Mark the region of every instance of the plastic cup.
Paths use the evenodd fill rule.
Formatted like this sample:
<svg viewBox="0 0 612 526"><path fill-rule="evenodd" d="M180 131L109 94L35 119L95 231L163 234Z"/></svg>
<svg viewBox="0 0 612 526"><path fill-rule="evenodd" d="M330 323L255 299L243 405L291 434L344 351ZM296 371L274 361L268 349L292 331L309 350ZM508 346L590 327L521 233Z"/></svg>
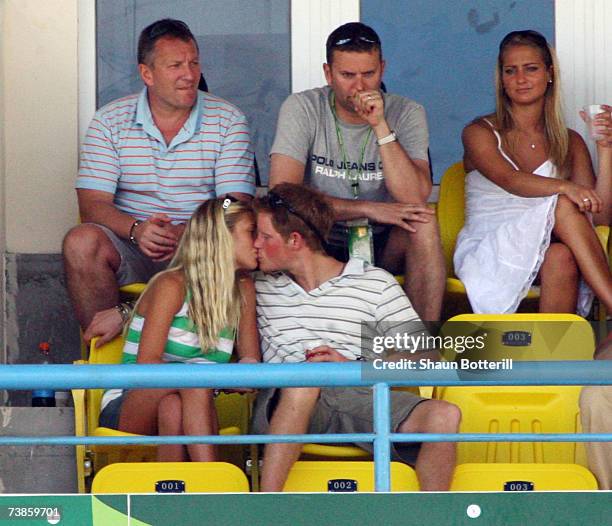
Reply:
<svg viewBox="0 0 612 526"><path fill-rule="evenodd" d="M603 140L605 137L601 132L601 128L596 125L594 121L595 117L600 113L604 111L601 105L595 104L590 105L586 105L583 109L585 113L586 117L586 122L588 127L589 135L594 141Z"/></svg>

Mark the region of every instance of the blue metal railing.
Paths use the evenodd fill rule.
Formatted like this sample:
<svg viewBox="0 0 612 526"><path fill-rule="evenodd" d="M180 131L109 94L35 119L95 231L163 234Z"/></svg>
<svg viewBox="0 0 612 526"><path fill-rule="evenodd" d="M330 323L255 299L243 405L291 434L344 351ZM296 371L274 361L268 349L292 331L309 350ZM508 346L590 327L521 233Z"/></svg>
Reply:
<svg viewBox="0 0 612 526"><path fill-rule="evenodd" d="M612 361L568 362L514 362L512 370L496 371L472 371L440 370L379 372L370 363L228 364L207 367L181 364L143 365L0 365L0 389L146 388L187 387L223 388L254 387L311 387L374 386L374 433L363 434L199 436L74 437L0 437L0 445L150 444L189 443L238 444L284 442L304 443L374 442L375 486L377 491L390 491L390 442L436 442L517 441L579 442L612 441L612 434L506 434L403 434L390 432L389 415L390 404L389 389L391 385L404 386L433 385L441 386L500 385L612 385Z"/></svg>

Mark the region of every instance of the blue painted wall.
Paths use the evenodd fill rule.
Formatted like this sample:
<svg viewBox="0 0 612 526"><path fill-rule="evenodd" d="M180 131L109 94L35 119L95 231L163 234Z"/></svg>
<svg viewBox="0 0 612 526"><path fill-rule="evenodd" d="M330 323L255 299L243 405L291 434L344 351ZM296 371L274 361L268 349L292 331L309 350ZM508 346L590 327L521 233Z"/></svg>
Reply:
<svg viewBox="0 0 612 526"><path fill-rule="evenodd" d="M407 96L423 104L427 111L430 130L430 146L435 182L439 182L442 174L448 166L462 158L461 129L475 117L494 110L494 94L493 79L498 46L504 35L513 30L534 29L544 34L550 42L554 42L554 0L361 0L361 20L375 29L382 39L384 57L387 62L385 82L389 91Z"/></svg>

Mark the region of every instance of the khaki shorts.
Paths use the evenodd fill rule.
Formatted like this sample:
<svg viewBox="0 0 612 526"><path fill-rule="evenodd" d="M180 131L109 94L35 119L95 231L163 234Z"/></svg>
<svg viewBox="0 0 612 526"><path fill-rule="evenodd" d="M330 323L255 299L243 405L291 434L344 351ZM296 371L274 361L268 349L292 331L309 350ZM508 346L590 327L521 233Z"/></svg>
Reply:
<svg viewBox="0 0 612 526"><path fill-rule="evenodd" d="M315 434L367 433L373 433L373 394L371 388L365 387L349 387L347 388L321 388L321 392L308 429L308 433ZM267 433L271 417L278 401L281 389L273 388L260 391L256 400L252 422L252 433L257 434L263 434ZM401 423L408 418L413 409L420 403L427 400L411 393L399 391L391 391L391 432L397 432ZM392 458L413 465L418 454L420 443L393 443L391 449ZM368 442L354 444L367 451L373 452L373 443Z"/></svg>
<svg viewBox="0 0 612 526"><path fill-rule="evenodd" d="M121 238L105 226L93 224L104 232L110 240L120 256L121 262L116 274L119 286L139 282L147 283L153 275L165 269L169 261L159 262L154 261L140 251L138 247L133 244L128 240Z"/></svg>

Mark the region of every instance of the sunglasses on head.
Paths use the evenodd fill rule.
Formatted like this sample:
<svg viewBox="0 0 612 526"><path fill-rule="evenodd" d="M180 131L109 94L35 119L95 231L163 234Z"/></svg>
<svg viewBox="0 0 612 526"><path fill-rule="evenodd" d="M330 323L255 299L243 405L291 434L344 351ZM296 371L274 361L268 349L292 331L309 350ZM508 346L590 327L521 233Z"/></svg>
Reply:
<svg viewBox="0 0 612 526"><path fill-rule="evenodd" d="M310 221L300 213L298 212L288 203L279 195L272 191L268 192L268 202L270 207L274 210L279 208L283 208L298 218L309 227L309 228L317 237L324 247L325 241L322 235L312 222Z"/></svg>
<svg viewBox="0 0 612 526"><path fill-rule="evenodd" d="M378 39L374 39L368 38L364 36L355 36L353 37L343 38L339 39L332 44L332 47L336 47L346 45L351 43L355 43L362 42L369 44L378 44L380 43Z"/></svg>

